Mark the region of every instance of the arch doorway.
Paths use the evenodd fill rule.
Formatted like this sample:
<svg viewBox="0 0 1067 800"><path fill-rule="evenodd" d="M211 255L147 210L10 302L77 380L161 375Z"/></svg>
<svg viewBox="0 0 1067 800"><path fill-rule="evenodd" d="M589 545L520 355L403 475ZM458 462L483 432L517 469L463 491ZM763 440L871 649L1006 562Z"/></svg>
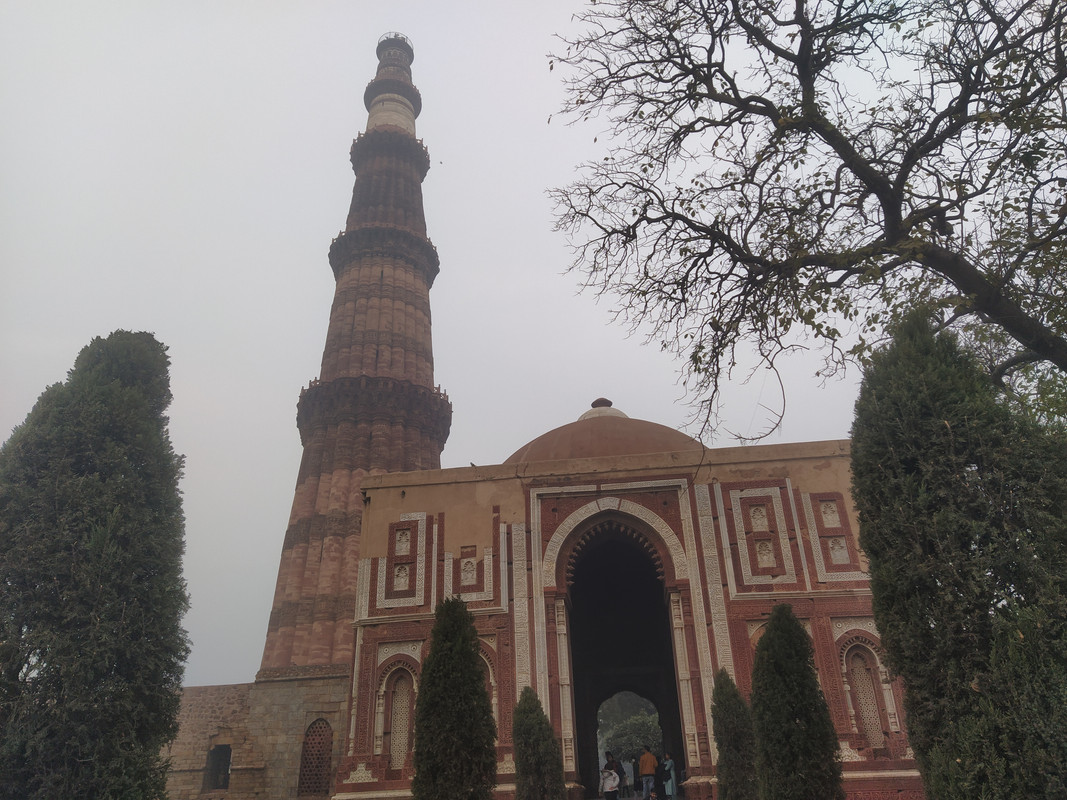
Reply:
<svg viewBox="0 0 1067 800"><path fill-rule="evenodd" d="M652 702L658 714L665 749L674 755L677 770L681 772L683 747L670 619L665 589L661 557L640 522L618 515L593 520L578 534L567 562L570 640L575 710L575 742L578 772L588 797L597 797L600 758L597 741L598 709L605 700L620 692L629 691Z"/></svg>

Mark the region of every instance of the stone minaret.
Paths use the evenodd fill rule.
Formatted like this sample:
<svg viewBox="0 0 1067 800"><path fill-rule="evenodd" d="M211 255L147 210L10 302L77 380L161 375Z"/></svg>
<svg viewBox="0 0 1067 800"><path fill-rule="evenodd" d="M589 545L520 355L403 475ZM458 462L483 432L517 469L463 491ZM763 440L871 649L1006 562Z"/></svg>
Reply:
<svg viewBox="0 0 1067 800"><path fill-rule="evenodd" d="M421 97L411 80L412 46L404 36L391 32L378 41L378 72L365 90L364 101L369 114L366 131L352 145L351 158L356 180L345 229L331 245L329 256L336 286L319 378L301 392L296 419L304 449L291 514L286 533L259 679L348 671L353 657L353 630L362 510L361 481L369 473L440 468L440 456L451 425L451 404L434 383L429 290L439 269L438 255L426 235L421 184L429 167L427 151L415 135L415 120L421 109Z"/></svg>

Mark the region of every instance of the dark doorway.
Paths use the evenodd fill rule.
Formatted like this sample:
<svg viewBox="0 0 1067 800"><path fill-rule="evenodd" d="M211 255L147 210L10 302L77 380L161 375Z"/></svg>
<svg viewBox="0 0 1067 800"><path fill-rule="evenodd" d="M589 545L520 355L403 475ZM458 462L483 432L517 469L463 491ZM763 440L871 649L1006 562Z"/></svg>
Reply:
<svg viewBox="0 0 1067 800"><path fill-rule="evenodd" d="M609 517L595 522L581 534L568 565L571 643L575 708L577 768L588 798L597 796L600 757L597 740L597 712L603 701L621 691L630 691L650 701L658 712L664 747L673 754L683 752L669 616L659 556L637 521ZM678 771L685 766L676 758Z"/></svg>
<svg viewBox="0 0 1067 800"><path fill-rule="evenodd" d="M202 790L204 792L229 789L232 750L230 745L220 744L211 747L208 753L207 761Z"/></svg>
<svg viewBox="0 0 1067 800"><path fill-rule="evenodd" d="M633 797L635 783L634 775L639 773L636 763L646 745L655 753L663 752L663 736L655 706L649 701L632 692L624 690L603 701L598 711L598 744L601 755L611 752L616 760L622 763L626 780L618 796L625 799ZM640 794L640 780L637 780L638 794Z"/></svg>

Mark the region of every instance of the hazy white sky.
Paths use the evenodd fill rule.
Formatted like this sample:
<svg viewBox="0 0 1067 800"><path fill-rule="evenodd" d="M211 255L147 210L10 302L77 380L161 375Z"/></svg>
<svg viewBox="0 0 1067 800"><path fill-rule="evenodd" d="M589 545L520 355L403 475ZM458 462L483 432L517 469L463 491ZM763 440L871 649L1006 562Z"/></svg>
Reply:
<svg viewBox="0 0 1067 800"><path fill-rule="evenodd" d="M575 418L601 395L630 415L682 428L692 416L671 357L611 322L608 304L578 293L578 276L564 274L571 253L554 232L546 188L568 182L577 163L598 154L604 132L547 121L561 106L559 75L547 69L553 34L570 29L578 0L410 2L185 0L179 3L144 0L0 0L0 440L24 418L45 386L62 379L90 338L120 328L151 331L170 348L172 385L171 432L176 449L185 455L186 573L193 606L185 622L194 644L185 679L190 684L249 682L258 668L300 453L294 413L300 388L317 375L333 290L327 247L345 222L353 181L347 150L367 119L361 96L377 65L375 43L387 31L402 31L415 45L413 75L424 101L418 126L433 163L424 186L428 230L442 261L432 296L437 381L449 393L455 411L444 466L499 463L531 438ZM785 428L770 441L842 438L849 432L855 379L822 387L811 362L795 364ZM726 393L725 426L749 435L763 427L762 402L777 403L774 383L758 376Z"/></svg>

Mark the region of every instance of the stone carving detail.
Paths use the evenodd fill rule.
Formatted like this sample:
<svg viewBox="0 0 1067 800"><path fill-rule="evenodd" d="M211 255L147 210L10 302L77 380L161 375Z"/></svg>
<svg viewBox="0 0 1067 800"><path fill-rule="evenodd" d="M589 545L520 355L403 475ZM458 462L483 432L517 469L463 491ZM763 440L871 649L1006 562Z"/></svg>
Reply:
<svg viewBox="0 0 1067 800"><path fill-rule="evenodd" d="M446 597L456 594L466 603L481 601L492 601L494 596L494 563L493 559L494 549L488 547L483 549L484 591L456 591L453 584L455 579L453 574L455 559L453 553L445 551L444 556L444 591ZM460 586L477 585L477 559L473 557L467 557L460 561ZM470 579L468 583L468 561L470 572Z"/></svg>
<svg viewBox="0 0 1067 800"><path fill-rule="evenodd" d="M490 698L493 717L499 731L501 722L499 714L499 688L496 676L496 672L492 660L484 650L480 649L479 654L485 667L486 673L488 677L490 686ZM485 642L483 637L479 637L481 641Z"/></svg>
<svg viewBox="0 0 1067 800"><path fill-rule="evenodd" d="M384 739L384 720L385 696L383 691L379 691L376 697L375 712L375 720L374 751L375 755L380 755L382 751Z"/></svg>
<svg viewBox="0 0 1067 800"><path fill-rule="evenodd" d="M421 654L424 641L422 640L412 641L379 643L377 653L377 664L380 665L389 659L397 655L405 655L411 657L416 663L421 662Z"/></svg>
<svg viewBox="0 0 1067 800"><path fill-rule="evenodd" d="M461 585L465 586L477 584L477 564L475 558L466 558L461 561L460 571L461 579Z"/></svg>
<svg viewBox="0 0 1067 800"><path fill-rule="evenodd" d="M869 662L874 660L873 652L864 652L858 647L850 651L845 674L858 705L853 711L853 730L864 733L871 748L882 748L885 744L884 733L881 728L876 682L878 678L877 666Z"/></svg>
<svg viewBox="0 0 1067 800"><path fill-rule="evenodd" d="M676 487L681 517L682 534L687 557L691 564L689 601L695 630L701 632L694 637L697 649L698 673L694 680L696 686L700 686L704 698L710 699L710 692L703 684L702 676L714 674L705 604L703 600L705 576L700 569L696 557L698 551L696 537L695 520L689 494L689 481L678 481ZM695 771L701 766L700 743L702 733L695 727L683 731L689 751L688 765ZM710 706L705 706L705 719L710 719ZM695 712L695 697L690 700Z"/></svg>
<svg viewBox="0 0 1067 800"><path fill-rule="evenodd" d="M802 513L806 521L808 535L814 559L814 564L817 580L821 582L864 581L869 578L863 571L828 571L824 558L822 544L811 494L801 493ZM842 527L842 521L837 503L835 500L819 501L820 509L819 514L826 528L831 527L827 521L827 506L834 508L832 514L837 514L837 525L832 527ZM831 551L830 564L841 563L848 564L851 560L843 537L833 537L839 539L844 548L845 561L841 562L834 561L841 556ZM830 542L831 549L835 546Z"/></svg>
<svg viewBox="0 0 1067 800"><path fill-rule="evenodd" d="M773 548L770 542L766 541L761 541L756 544L757 565L762 568L773 568L776 564Z"/></svg>
<svg viewBox="0 0 1067 800"><path fill-rule="evenodd" d="M370 603L370 587L371 583L370 579L373 559L369 558L364 558L359 561L356 585L357 594L356 603L356 620L364 620L369 617Z"/></svg>
<svg viewBox="0 0 1067 800"><path fill-rule="evenodd" d="M348 783L363 783L376 782L376 778L371 773L368 769L365 762L360 762L355 769L351 771L346 781Z"/></svg>
<svg viewBox="0 0 1067 800"><path fill-rule="evenodd" d="M531 686L531 674L532 670L530 648L530 630L527 577L527 560L526 533L524 525L520 523L515 525L512 532L514 591L514 640L517 687Z"/></svg>
<svg viewBox="0 0 1067 800"><path fill-rule="evenodd" d="M402 564L395 567L393 579L393 589L400 591L409 589L409 570L408 565Z"/></svg>
<svg viewBox="0 0 1067 800"><path fill-rule="evenodd" d="M850 630L862 630L868 632L877 636L877 631L873 617L834 617L832 621L835 639L839 639L846 632Z"/></svg>
<svg viewBox="0 0 1067 800"><path fill-rule="evenodd" d="M559 677L559 691L561 710L561 730L564 755L564 769L571 771L577 769L574 754L574 722L572 686L569 665L570 650L568 636L566 602L564 598L558 598L555 604L557 647L557 673Z"/></svg>
<svg viewBox="0 0 1067 800"><path fill-rule="evenodd" d="M604 497L589 503L571 513L557 528L544 550L543 561L543 586L555 586L557 562L561 549L571 532L585 520L606 509L616 510L634 517L644 522L657 532L668 550L675 575L679 580L686 580L690 577L683 545L669 525L652 511L637 503L615 497ZM657 488L661 485L676 486L676 480L642 484L633 484L605 486L605 490L620 491L641 488ZM536 500L536 494L532 494L531 500Z"/></svg>
<svg viewBox="0 0 1067 800"><path fill-rule="evenodd" d="M406 556L410 554L411 543L410 530L403 529L396 532L395 554L398 556Z"/></svg>
<svg viewBox="0 0 1067 800"><path fill-rule="evenodd" d="M853 762L862 761L863 759L862 755L850 747L847 742L843 742L839 741L839 748L842 762Z"/></svg>
<svg viewBox="0 0 1067 800"><path fill-rule="evenodd" d="M733 511L733 524L738 537L738 551L743 582L748 585L782 583L794 583L797 579L788 538L780 487L767 487L766 488L734 489L729 491L730 501ZM756 509L764 509L765 514L771 513L774 517L764 517L767 526L764 530L774 532L784 563L779 566L775 559L773 546L768 538L757 541L755 567L751 562L748 545L744 540L744 531L753 529L754 521L746 527L745 510L742 500L747 498L767 499L765 505L757 504L748 506L748 517L753 518ZM784 574L774 575L753 575L753 568L771 567L781 566ZM730 551L728 538L722 543L726 553ZM759 544L766 544L770 552L760 550ZM726 536L725 525L722 533Z"/></svg>
<svg viewBox="0 0 1067 800"><path fill-rule="evenodd" d="M766 505L755 505L750 508L751 529L754 531L770 531L768 522Z"/></svg>
<svg viewBox="0 0 1067 800"><path fill-rule="evenodd" d="M841 527L840 513L837 502L833 500L824 500L820 502L820 510L825 528L834 528Z"/></svg>
<svg viewBox="0 0 1067 800"><path fill-rule="evenodd" d="M687 763L699 763L695 734L696 725L692 678L689 667L689 659L686 645L685 624L681 592L671 591L669 599L672 628L672 638L674 645L674 657L677 673L680 706L683 730L685 734Z"/></svg>
<svg viewBox="0 0 1067 800"><path fill-rule="evenodd" d="M840 537L835 537L828 540L828 547L830 554L831 563L836 564L847 564L851 561L845 540Z"/></svg>
<svg viewBox="0 0 1067 800"><path fill-rule="evenodd" d="M854 646L860 646L870 653L875 663L877 683L873 688L881 693L890 731L899 732L901 728L896 702L893 695L892 682L888 672L882 662L884 654L877 642L878 635L873 618L867 617L833 618L834 637L838 652L839 665L846 684L850 681L847 655ZM855 710L851 708L851 696L847 698L855 727Z"/></svg>
<svg viewBox="0 0 1067 800"><path fill-rule="evenodd" d="M426 545L427 513L406 513L401 515L400 521L417 521L414 597L385 598L385 593L387 578L387 558L378 558L377 594L375 600L377 608L397 608L423 605L426 589ZM411 580L410 565L406 565L408 569L407 576L409 589ZM394 572L393 576L394 580L399 576ZM401 589L395 583L392 588Z"/></svg>
<svg viewBox="0 0 1067 800"><path fill-rule="evenodd" d="M374 755L382 755L384 746L385 714L387 687L392 677L396 675L398 679L406 677L409 682L406 687L408 694L408 703L412 692L417 692L417 682L408 664L404 663L402 658L387 664L380 672L375 703L373 749ZM394 722L397 721L394 715Z"/></svg>
<svg viewBox="0 0 1067 800"><path fill-rule="evenodd" d="M701 536L705 558L705 567L707 575L713 636L718 663L733 675L734 669L732 647L729 637L727 615L717 547L715 539L715 523L709 488L707 485L697 485L695 489ZM704 686L704 693L710 709L710 687Z"/></svg>

